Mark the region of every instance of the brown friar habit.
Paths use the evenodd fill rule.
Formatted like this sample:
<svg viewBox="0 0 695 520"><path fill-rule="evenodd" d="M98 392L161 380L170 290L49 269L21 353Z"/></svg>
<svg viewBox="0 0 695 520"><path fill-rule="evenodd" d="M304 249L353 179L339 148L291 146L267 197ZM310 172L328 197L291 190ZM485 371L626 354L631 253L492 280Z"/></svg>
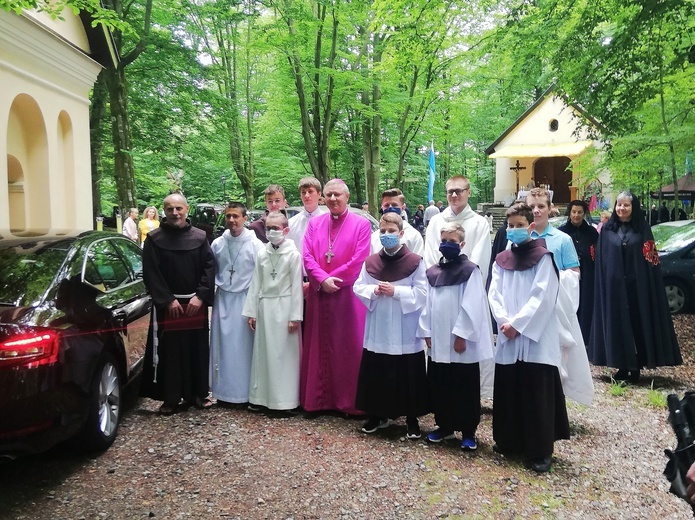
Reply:
<svg viewBox="0 0 695 520"><path fill-rule="evenodd" d="M468 281L472 273L478 266L469 260L465 254L460 254L457 258L448 261L442 257L438 264L431 266L426 272L429 284L434 287L457 285Z"/></svg>
<svg viewBox="0 0 695 520"><path fill-rule="evenodd" d="M405 244L393 255L386 254L383 248L380 252L369 256L365 261L365 268L368 274L377 280L385 282L392 282L409 277L418 268L421 258L420 256L411 252Z"/></svg>
<svg viewBox="0 0 695 520"><path fill-rule="evenodd" d="M499 266L506 270L519 271L525 271L535 266L545 254L552 254L546 247L545 239L539 238L537 239L528 241L519 245L513 244L511 248L500 253L496 256L495 261Z"/></svg>
<svg viewBox="0 0 695 520"><path fill-rule="evenodd" d="M207 317L207 306L213 303L215 261L204 231L191 226L189 221L182 229L168 224L164 218L159 228L149 233L143 249L143 270L144 282L150 292L157 315L159 344L157 348L158 362L155 370L152 319L149 330L141 388L141 395L162 401L166 404L175 406L182 400L191 402L197 398L204 398L208 395L209 345L207 319L202 320L202 328L183 330L168 330L166 312L168 305L176 299L184 305L191 299L173 296L194 294L205 303L203 311Z"/></svg>

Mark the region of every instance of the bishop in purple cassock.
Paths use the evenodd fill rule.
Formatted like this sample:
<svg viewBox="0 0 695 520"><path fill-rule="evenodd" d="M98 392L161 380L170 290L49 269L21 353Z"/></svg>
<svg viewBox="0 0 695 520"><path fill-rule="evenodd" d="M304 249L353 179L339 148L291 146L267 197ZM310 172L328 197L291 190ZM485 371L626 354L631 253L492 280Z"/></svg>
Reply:
<svg viewBox="0 0 695 520"><path fill-rule="evenodd" d="M349 211L347 205L350 193L346 184L341 179L333 179L324 186L324 196L329 212L311 219L304 238L303 259L310 286L306 296L306 306L301 364L300 391L300 403L306 411L334 410L349 414L362 414L355 407L356 390L361 358L366 309L353 292L353 285L370 250L371 227L368 220Z"/></svg>

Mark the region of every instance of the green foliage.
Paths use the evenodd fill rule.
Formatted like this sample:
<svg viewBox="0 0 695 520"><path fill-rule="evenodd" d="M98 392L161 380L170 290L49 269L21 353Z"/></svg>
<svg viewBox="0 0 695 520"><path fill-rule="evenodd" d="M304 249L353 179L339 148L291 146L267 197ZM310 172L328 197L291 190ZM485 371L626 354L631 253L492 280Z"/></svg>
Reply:
<svg viewBox="0 0 695 520"><path fill-rule="evenodd" d="M47 14L54 20L64 20L62 13L67 8L77 15L82 11L89 13L92 18L92 27L96 27L99 23L112 30L117 30L125 33L132 32L132 27L126 22L120 19L116 12L103 6L99 0L0 0L0 9L8 12L13 11L19 16L24 9L41 11Z"/></svg>
<svg viewBox="0 0 695 520"><path fill-rule="evenodd" d="M484 151L551 84L584 107L600 124L606 153L584 157L576 166L588 182L606 170L612 173L612 189L630 188L643 195L656 190L681 172L686 151L695 148L694 98L691 36L695 27L695 2L670 0L648 3L631 0L546 0L539 2L512 0L474 2L382 0L326 3L307 0L269 2L214 0L199 2L155 2L152 28L144 54L127 69L135 170L140 204L158 203L169 190L180 188L193 200L221 202L223 198L249 199L262 206L262 191L269 182L284 185L291 204L299 204L296 181L321 169L348 181L356 200L365 197L365 124L378 120L378 190L395 185L404 189L410 208L427 201L428 146L434 141L438 174L434 198L444 200L444 181L449 175L462 174L472 179L472 203L492 201L495 171ZM111 206L113 182L102 178L104 205ZM307 111L302 114L298 83L302 81ZM364 102L378 88L378 102ZM110 152L106 152L102 163L108 169ZM319 152L326 149L325 164Z"/></svg>

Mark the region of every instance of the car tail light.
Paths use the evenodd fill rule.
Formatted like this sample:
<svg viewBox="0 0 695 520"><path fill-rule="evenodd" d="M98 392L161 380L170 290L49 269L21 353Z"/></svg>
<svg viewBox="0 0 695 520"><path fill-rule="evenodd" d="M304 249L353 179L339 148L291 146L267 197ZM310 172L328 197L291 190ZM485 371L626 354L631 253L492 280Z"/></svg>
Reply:
<svg viewBox="0 0 695 520"><path fill-rule="evenodd" d="M18 366L25 368L34 368L41 365L52 364L58 361L58 334L52 331L37 331L29 333L13 336L0 343L0 369Z"/></svg>

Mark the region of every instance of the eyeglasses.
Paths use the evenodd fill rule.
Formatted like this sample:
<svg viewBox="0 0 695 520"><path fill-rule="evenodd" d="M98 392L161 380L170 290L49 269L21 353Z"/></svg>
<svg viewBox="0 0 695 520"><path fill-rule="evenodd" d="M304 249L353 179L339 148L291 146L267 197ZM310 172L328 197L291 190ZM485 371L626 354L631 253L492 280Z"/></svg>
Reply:
<svg viewBox="0 0 695 520"><path fill-rule="evenodd" d="M465 191L467 191L471 189L469 188L453 188L455 189L450 189L446 190L447 195L455 195L459 196Z"/></svg>

